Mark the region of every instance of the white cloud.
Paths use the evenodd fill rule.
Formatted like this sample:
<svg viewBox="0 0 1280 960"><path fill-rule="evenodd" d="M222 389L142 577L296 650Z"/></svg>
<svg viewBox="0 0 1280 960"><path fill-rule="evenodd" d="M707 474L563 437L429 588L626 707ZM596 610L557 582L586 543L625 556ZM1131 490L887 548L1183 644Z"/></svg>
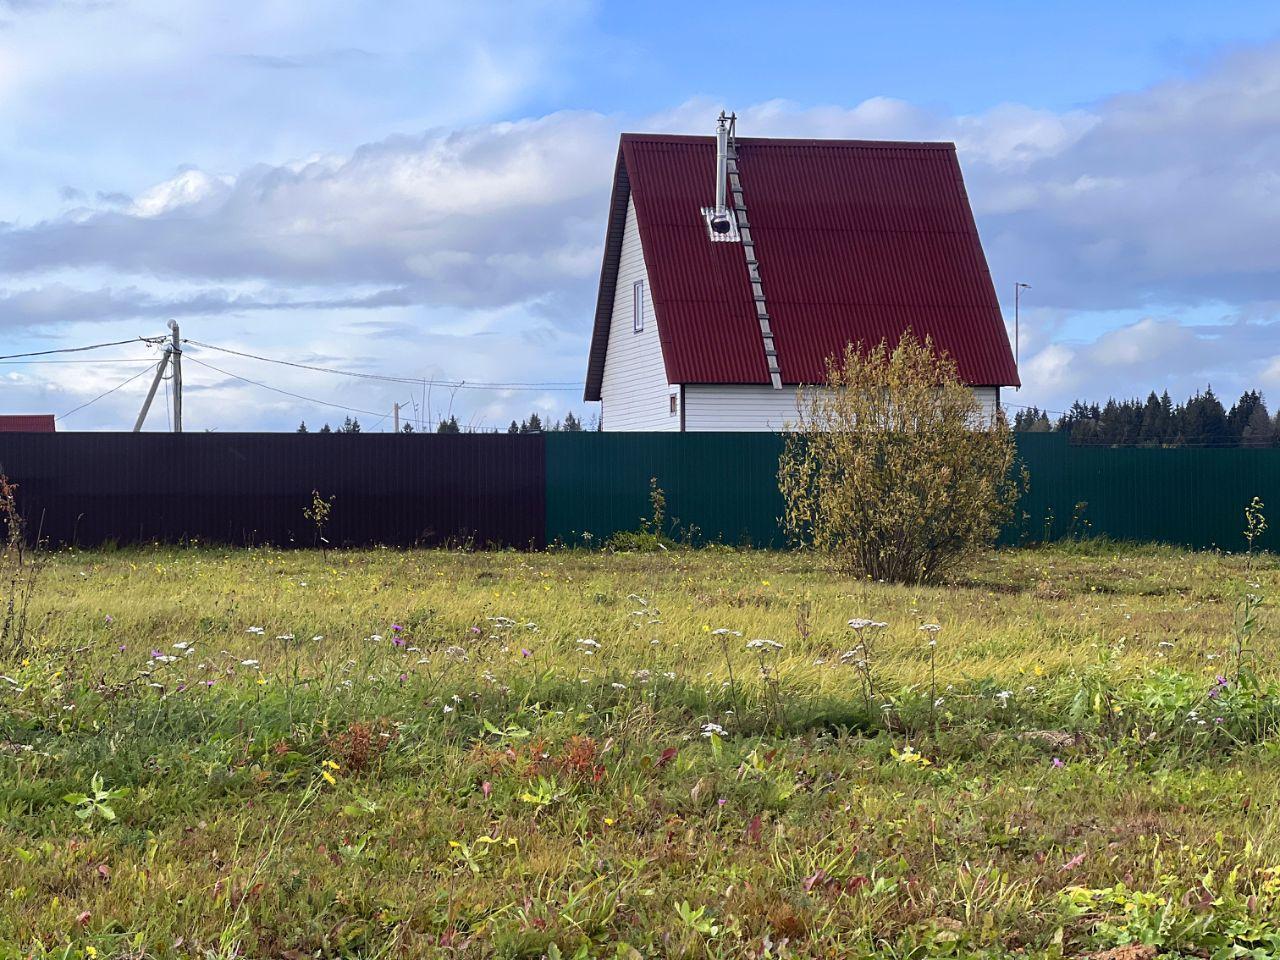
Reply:
<svg viewBox="0 0 1280 960"><path fill-rule="evenodd" d="M1239 394L1249 388L1280 390L1280 356L1274 355L1275 344L1280 342L1280 320L1260 321L1237 317L1221 324L1188 323L1166 318L1146 317L1104 333L1090 340L1051 343L1034 353L1023 364L1024 390L1009 396L1010 402L1061 411L1075 399L1093 400L1143 398L1150 392L1168 390L1177 401L1211 385L1227 405Z"/></svg>
<svg viewBox="0 0 1280 960"><path fill-rule="evenodd" d="M1280 392L1280 354L1270 357L1270 361L1265 367L1259 377L1259 381L1263 386Z"/></svg>
<svg viewBox="0 0 1280 960"><path fill-rule="evenodd" d="M1075 390L1078 380L1072 375L1075 370L1076 351L1063 344L1050 344L1034 355L1023 365L1022 374L1024 382L1036 385L1038 390L1057 392Z"/></svg>
<svg viewBox="0 0 1280 960"><path fill-rule="evenodd" d="M262 280L280 284L383 284L410 288L416 303L494 305L549 299L568 287L589 282L598 268L598 251L616 136L613 122L597 114L563 113L530 120L386 139L359 147L348 155L275 166L258 165L234 177L189 170L142 193L128 210L83 211L28 227L0 230L0 263L11 273L36 274L62 268L104 268L121 274L218 281Z"/></svg>
<svg viewBox="0 0 1280 960"><path fill-rule="evenodd" d="M132 203L128 213L138 217L153 217L196 204L226 198L233 183L231 178L210 175L200 170L187 170L175 177L154 186L140 194Z"/></svg>

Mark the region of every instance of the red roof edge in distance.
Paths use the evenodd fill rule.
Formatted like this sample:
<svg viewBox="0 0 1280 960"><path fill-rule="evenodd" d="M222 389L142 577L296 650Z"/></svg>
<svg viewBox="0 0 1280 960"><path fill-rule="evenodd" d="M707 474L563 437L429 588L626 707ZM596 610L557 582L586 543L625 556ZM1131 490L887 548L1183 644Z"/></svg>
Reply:
<svg viewBox="0 0 1280 960"><path fill-rule="evenodd" d="M0 414L0 432L27 432L50 433L55 432L55 416L51 414L33 414L11 415Z"/></svg>
<svg viewBox="0 0 1280 960"><path fill-rule="evenodd" d="M826 359L852 344L896 343L907 328L953 357L961 379L974 386L1019 386L1017 370L953 143L738 138L738 167L783 380L788 385L822 382ZM586 400L599 400L628 200L634 203L669 383L769 383L743 250L737 243L710 243L700 210L714 199L715 142L713 137L622 134L617 164L586 385Z"/></svg>

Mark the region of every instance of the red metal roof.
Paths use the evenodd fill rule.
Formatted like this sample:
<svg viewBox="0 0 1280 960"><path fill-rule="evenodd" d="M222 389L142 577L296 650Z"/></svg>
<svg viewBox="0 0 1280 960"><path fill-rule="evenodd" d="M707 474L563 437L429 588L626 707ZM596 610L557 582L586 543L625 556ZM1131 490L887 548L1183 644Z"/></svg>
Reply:
<svg viewBox="0 0 1280 960"><path fill-rule="evenodd" d="M55 416L51 414L9 415L0 414L0 432L31 432L50 433L55 432Z"/></svg>
<svg viewBox="0 0 1280 960"><path fill-rule="evenodd" d="M825 379L825 360L851 343L895 342L909 326L920 338L928 336L955 359L961 378L972 385L1018 385L1019 379L953 144L738 138L738 166L783 378L787 384L814 383ZM710 242L700 210L714 199L715 138L624 134L621 140L587 381L586 400L599 398L628 195L633 198L668 378L671 383L769 383L742 245Z"/></svg>

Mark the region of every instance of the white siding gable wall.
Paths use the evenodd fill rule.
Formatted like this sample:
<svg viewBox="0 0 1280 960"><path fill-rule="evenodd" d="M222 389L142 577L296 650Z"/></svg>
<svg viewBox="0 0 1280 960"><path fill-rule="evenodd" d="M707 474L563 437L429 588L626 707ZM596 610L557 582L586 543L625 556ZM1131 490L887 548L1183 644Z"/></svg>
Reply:
<svg viewBox="0 0 1280 960"><path fill-rule="evenodd" d="M726 385L687 385L684 392L685 410L685 430L690 431L778 431L797 420L797 389L791 386L777 391L768 385ZM992 416L999 405L999 387L974 387L974 391L986 417Z"/></svg>
<svg viewBox="0 0 1280 960"><path fill-rule="evenodd" d="M680 416L670 412L670 396L680 390L668 384L659 340L658 327L639 236L634 203L629 200L601 388L603 429L611 431L679 431ZM644 281L644 329L638 333L634 329L633 294L636 281Z"/></svg>

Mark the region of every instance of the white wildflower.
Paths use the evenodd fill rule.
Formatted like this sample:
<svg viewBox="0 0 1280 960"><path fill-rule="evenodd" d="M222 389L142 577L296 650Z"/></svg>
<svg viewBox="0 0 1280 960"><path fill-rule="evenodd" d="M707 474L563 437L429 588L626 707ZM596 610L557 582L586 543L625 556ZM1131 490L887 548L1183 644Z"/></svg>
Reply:
<svg viewBox="0 0 1280 960"><path fill-rule="evenodd" d="M888 623L862 618L855 618L848 621L847 625L856 632L868 629L878 629L887 627Z"/></svg>

